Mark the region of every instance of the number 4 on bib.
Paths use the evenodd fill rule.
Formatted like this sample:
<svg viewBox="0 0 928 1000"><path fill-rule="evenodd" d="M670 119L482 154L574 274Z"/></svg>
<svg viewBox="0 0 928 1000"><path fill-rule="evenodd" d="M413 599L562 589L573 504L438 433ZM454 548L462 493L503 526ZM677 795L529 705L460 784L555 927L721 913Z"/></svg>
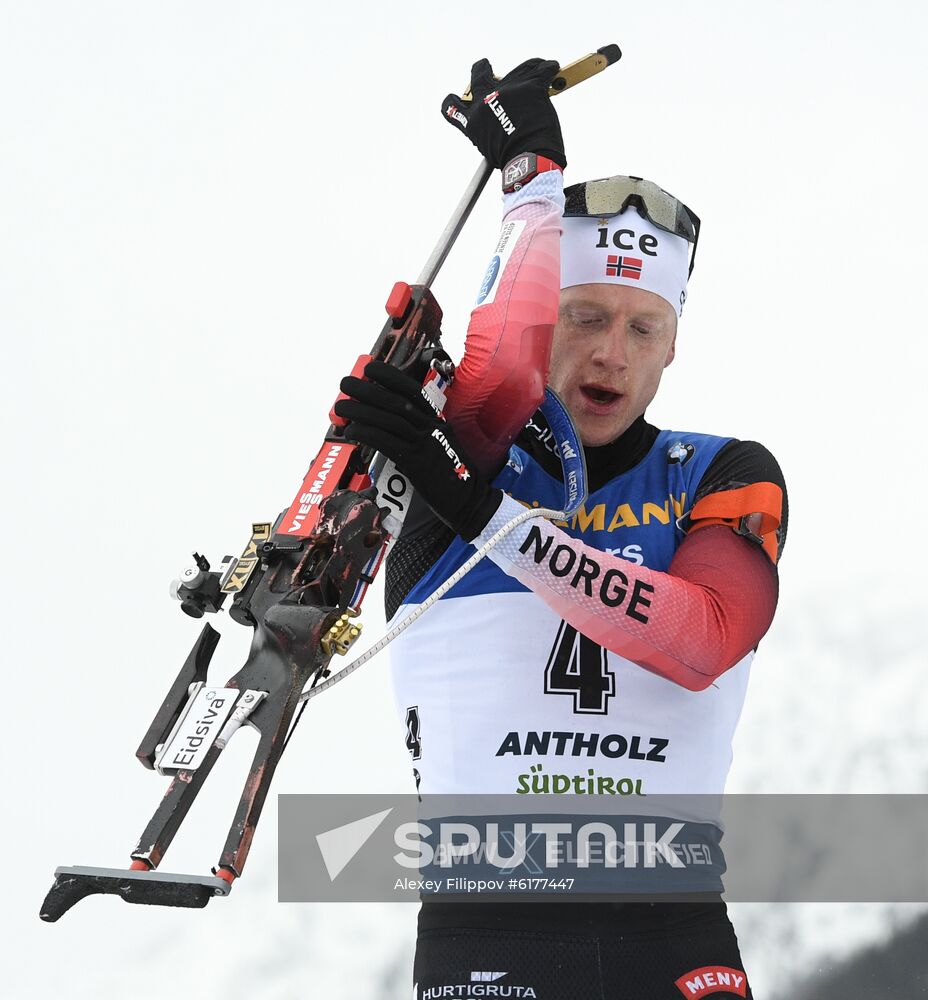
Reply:
<svg viewBox="0 0 928 1000"><path fill-rule="evenodd" d="M615 676L608 666L608 655L606 650L588 638L566 622L562 622L549 657L545 671L545 694L573 695L574 704L573 711L579 714L607 714L608 699L615 695Z"/></svg>

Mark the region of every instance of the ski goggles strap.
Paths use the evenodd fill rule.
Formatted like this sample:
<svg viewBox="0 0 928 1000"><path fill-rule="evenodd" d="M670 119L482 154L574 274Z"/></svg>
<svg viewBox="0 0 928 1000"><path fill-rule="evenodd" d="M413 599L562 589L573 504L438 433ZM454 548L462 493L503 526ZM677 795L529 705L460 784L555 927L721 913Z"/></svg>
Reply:
<svg viewBox="0 0 928 1000"><path fill-rule="evenodd" d="M655 226L683 238L693 246L688 275L692 274L701 223L699 217L681 201L651 181L628 175L617 175L568 186L564 191L566 203L563 215L567 217L610 218L621 214L632 204Z"/></svg>

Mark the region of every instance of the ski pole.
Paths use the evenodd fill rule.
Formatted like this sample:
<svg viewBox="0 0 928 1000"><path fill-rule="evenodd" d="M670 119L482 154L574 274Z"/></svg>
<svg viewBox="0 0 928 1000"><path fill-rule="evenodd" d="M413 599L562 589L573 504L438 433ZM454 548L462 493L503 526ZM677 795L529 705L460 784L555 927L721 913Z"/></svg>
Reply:
<svg viewBox="0 0 928 1000"><path fill-rule="evenodd" d="M416 283L430 288L475 205L494 168L483 158L462 196L418 278ZM577 60L560 70L549 86L549 93L552 97L600 72L621 58L621 52L618 45L612 44L602 48ZM466 99L469 93L469 88L462 96Z"/></svg>

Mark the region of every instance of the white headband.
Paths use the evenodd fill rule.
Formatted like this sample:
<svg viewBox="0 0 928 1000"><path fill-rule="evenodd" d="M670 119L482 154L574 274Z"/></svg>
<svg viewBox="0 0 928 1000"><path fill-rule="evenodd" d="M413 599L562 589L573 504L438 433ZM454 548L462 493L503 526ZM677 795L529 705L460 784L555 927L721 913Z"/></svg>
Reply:
<svg viewBox="0 0 928 1000"><path fill-rule="evenodd" d="M657 227L630 205L622 214L609 218L583 217L562 217L561 258L561 288L590 283L616 283L644 289L655 293L670 303L679 317L685 300L689 265L689 243L682 237Z"/></svg>

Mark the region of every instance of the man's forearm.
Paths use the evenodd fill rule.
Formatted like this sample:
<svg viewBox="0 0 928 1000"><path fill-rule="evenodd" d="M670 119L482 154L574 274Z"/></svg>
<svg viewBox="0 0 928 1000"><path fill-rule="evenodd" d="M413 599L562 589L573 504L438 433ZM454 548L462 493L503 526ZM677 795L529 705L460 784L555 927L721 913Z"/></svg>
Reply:
<svg viewBox="0 0 928 1000"><path fill-rule="evenodd" d="M571 625L604 647L690 690L702 690L756 646L771 624L777 601L777 571L762 550L724 526L708 527L693 533L681 543L666 573L658 572L590 547L549 522L538 519L519 526L490 552L491 560L530 589ZM507 496L474 545L479 546L524 507Z"/></svg>
<svg viewBox="0 0 928 1000"><path fill-rule="evenodd" d="M507 231L512 242L493 255L468 326L465 348L445 412L477 466L485 471L493 470L543 398L550 357L551 338L557 318L560 277L559 241L563 197L562 174L551 170L534 178L518 192L506 195L500 243L506 243ZM500 257L499 272L494 275L494 259Z"/></svg>

